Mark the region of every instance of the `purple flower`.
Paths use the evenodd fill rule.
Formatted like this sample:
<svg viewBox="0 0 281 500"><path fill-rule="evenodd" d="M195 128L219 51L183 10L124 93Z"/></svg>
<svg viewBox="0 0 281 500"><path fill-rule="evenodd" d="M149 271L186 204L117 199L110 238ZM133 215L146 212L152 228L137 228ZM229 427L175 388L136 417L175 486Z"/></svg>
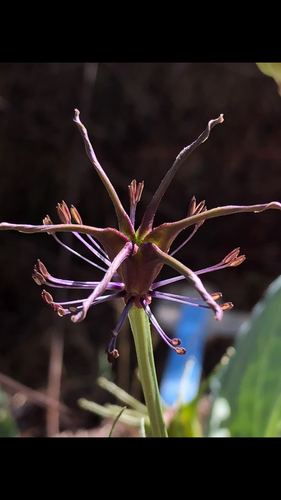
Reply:
<svg viewBox="0 0 281 500"><path fill-rule="evenodd" d="M145 212L139 228L135 229L135 212L145 184L133 180L129 186L130 210L129 216L125 211L113 186L98 161L88 137L87 131L79 117L79 111L75 110L74 121L82 134L87 154L106 188L115 208L119 229L109 228L99 228L83 225L79 212L74 206L68 207L64 201L56 206L61 223L54 225L49 216L44 217L42 226L23 225L4 223L0 224L0 230L11 229L27 233L46 232L54 237L57 242L73 253L104 272L102 281L72 281L53 277L38 259L32 275L37 284L55 288L81 289L89 291L87 297L62 303L55 302L51 294L43 289L42 299L53 308L57 315L62 316L70 314L73 323L84 319L90 307L117 298L122 299L125 305L117 325L111 333L111 338L107 351L108 359L111 363L119 356L116 346L117 336L132 306L143 308L149 319L165 342L179 354L185 354L185 349L180 347L181 341L177 338L170 339L164 332L151 311L150 306L152 299L159 298L186 304L196 307L204 307L214 310L216 320L221 320L224 311L233 308L231 301L220 305L216 302L221 297L220 293L209 294L203 285L199 275L209 272L240 265L246 257L239 254L239 247L233 250L216 265L195 272L184 265L174 257L175 253L191 239L205 220L224 215L243 212L261 212L268 209L281 209L281 205L278 201L260 205L244 206L229 206L219 207L208 210L204 201L197 204L194 196L191 200L186 218L172 223L165 223L153 228L156 210L166 190L179 167L191 153L195 149L207 139L212 128L223 121L223 115L209 122L204 132L190 145L181 151L159 186ZM86 258L63 243L56 234L60 232L72 232L99 260L100 264ZM183 279L189 280L202 298L189 297L158 291L163 286ZM177 249L170 253L170 247L180 232L192 226L194 228L186 240ZM179 274L167 280L155 281L164 265L169 265Z"/></svg>

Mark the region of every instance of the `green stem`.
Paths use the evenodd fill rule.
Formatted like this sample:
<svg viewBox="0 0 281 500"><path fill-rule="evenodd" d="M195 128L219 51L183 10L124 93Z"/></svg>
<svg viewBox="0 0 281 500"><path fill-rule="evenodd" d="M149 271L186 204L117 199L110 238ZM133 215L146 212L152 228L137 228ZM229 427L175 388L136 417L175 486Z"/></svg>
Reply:
<svg viewBox="0 0 281 500"><path fill-rule="evenodd" d="M168 437L167 431L165 426L160 399L159 391L155 368L154 359L149 320L143 309L133 306L129 313L129 319L133 333L141 382L152 431L153 437Z"/></svg>

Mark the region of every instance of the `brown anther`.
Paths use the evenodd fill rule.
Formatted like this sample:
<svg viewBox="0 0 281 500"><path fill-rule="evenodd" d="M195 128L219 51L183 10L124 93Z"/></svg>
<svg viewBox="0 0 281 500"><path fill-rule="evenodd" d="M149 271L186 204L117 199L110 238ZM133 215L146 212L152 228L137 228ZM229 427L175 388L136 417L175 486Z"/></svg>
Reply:
<svg viewBox="0 0 281 500"><path fill-rule="evenodd" d="M246 257L245 255L242 255L238 257L233 260L229 265L231 267L235 267L239 265L245 261Z"/></svg>
<svg viewBox="0 0 281 500"><path fill-rule="evenodd" d="M136 203L138 203L140 201L144 186L144 181L140 182L142 183L138 183L136 190L136 196L135 194Z"/></svg>
<svg viewBox="0 0 281 500"><path fill-rule="evenodd" d="M226 311L231 310L234 306L232 302L227 302L221 305L220 304L220 308L223 310L221 311Z"/></svg>
<svg viewBox="0 0 281 500"><path fill-rule="evenodd" d="M45 215L47 216L43 219L43 224L46 225L53 225L51 218L50 219L49 215Z"/></svg>
<svg viewBox="0 0 281 500"><path fill-rule="evenodd" d="M32 275L32 277L36 283L37 284L40 286L47 283L45 279L40 272L39 273L35 265Z"/></svg>
<svg viewBox="0 0 281 500"><path fill-rule="evenodd" d="M186 353L186 349L182 347L176 347L175 350L178 354L183 355Z"/></svg>
<svg viewBox="0 0 281 500"><path fill-rule="evenodd" d="M43 290L41 293L41 296L44 301L49 305L53 304L53 298L51 294L44 289Z"/></svg>
<svg viewBox="0 0 281 500"><path fill-rule="evenodd" d="M205 205L205 200L204 200L200 202L196 207L193 214L194 215L198 214L206 210Z"/></svg>
<svg viewBox="0 0 281 500"><path fill-rule="evenodd" d="M238 257L238 256L240 252L240 246L229 253L222 261L225 264L229 264Z"/></svg>
<svg viewBox="0 0 281 500"><path fill-rule="evenodd" d="M71 215L67 205L63 200L62 203L58 203L56 207L58 215L62 223L66 224L70 224L71 222Z"/></svg>
<svg viewBox="0 0 281 500"><path fill-rule="evenodd" d="M173 338L172 340L171 338L171 343L173 346L177 346L181 345L182 342L181 341L179 338Z"/></svg>
<svg viewBox="0 0 281 500"><path fill-rule="evenodd" d="M71 313L77 313L78 310L77 307L73 306L69 306L68 309Z"/></svg>
<svg viewBox="0 0 281 500"><path fill-rule="evenodd" d="M48 279L50 276L50 275L45 266L38 258L37 260L37 268L41 274L42 274L44 278Z"/></svg>
<svg viewBox="0 0 281 500"><path fill-rule="evenodd" d="M205 219L203 219L201 220L195 224L196 229L197 229L201 226L202 226L205 221ZM205 213L203 212L207 211L207 207L205 206L201 212L201 213Z"/></svg>
<svg viewBox="0 0 281 500"><path fill-rule="evenodd" d="M134 179L128 187L130 200L131 205L136 205L140 200L144 186L144 181L141 181L143 182L137 184L137 181Z"/></svg>
<svg viewBox="0 0 281 500"><path fill-rule="evenodd" d="M211 296L215 301L222 297L222 293L220 292L214 292L216 293L212 293Z"/></svg>
<svg viewBox="0 0 281 500"><path fill-rule="evenodd" d="M65 309L59 304L54 303L52 304L51 305L54 311L59 317L63 317L66 313Z"/></svg>
<svg viewBox="0 0 281 500"><path fill-rule="evenodd" d="M71 204L70 211L71 215L75 223L83 225L82 219L77 209L72 205Z"/></svg>
<svg viewBox="0 0 281 500"><path fill-rule="evenodd" d="M107 351L109 350L106 351L108 359L108 361L110 364L114 364L115 360L119 357L119 353L117 349L113 349L112 351Z"/></svg>
<svg viewBox="0 0 281 500"><path fill-rule="evenodd" d="M49 215L45 215L47 216L43 219L43 224L46 225L53 225L51 218L50 219ZM47 232L47 234L51 235L53 233Z"/></svg>
<svg viewBox="0 0 281 500"><path fill-rule="evenodd" d="M187 217L189 217L195 214L194 213L194 212L196 208L196 199L194 195L191 199L188 209L187 213Z"/></svg>

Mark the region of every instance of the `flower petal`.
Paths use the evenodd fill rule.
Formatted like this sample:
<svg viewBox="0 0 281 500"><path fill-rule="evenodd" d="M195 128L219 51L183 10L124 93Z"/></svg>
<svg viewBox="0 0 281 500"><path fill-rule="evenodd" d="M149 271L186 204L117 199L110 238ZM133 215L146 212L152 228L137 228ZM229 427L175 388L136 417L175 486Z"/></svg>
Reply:
<svg viewBox="0 0 281 500"><path fill-rule="evenodd" d="M225 121L222 114L216 119L209 121L207 126L203 133L192 143L181 151L176 158L172 166L165 176L157 190L154 195L150 203L147 208L138 231L138 236L142 238L151 230L153 223L155 214L159 204L167 188L171 182L179 167L194 150L200 145L207 140L210 134L211 129L216 125Z"/></svg>
<svg viewBox="0 0 281 500"><path fill-rule="evenodd" d="M103 229L90 226L74 224L40 225L13 224L4 222L0 224L0 230L15 230L24 233L45 233L52 234L58 232L73 232L82 233L93 236L95 238L103 245L110 259L112 261L127 241L130 241L129 238L117 230L112 228L105 228Z"/></svg>
<svg viewBox="0 0 281 500"><path fill-rule="evenodd" d="M85 317L89 308L97 297L106 290L107 286L114 274L125 259L126 259L132 254L134 245L132 242L127 242L122 249L116 256L112 262L109 268L105 274L104 277L97 286L89 297L83 301L83 310L76 314L71 317L73 322L78 322L82 321Z"/></svg>
<svg viewBox="0 0 281 500"><path fill-rule="evenodd" d="M83 138L85 147L86 153L107 190L110 197L114 206L118 220L119 225L119 229L125 234L131 238L134 234L134 230L129 217L123 207L114 187L104 171L97 158L94 151L89 139L88 135L87 130L80 120L79 116L80 112L75 108L75 115L73 121L76 123Z"/></svg>
<svg viewBox="0 0 281 500"><path fill-rule="evenodd" d="M183 230L194 224L198 224L200 221L222 216L238 213L244 213L248 212L259 213L269 209L276 209L281 210L281 202L269 202L271 203L246 206L242 206L230 205L211 209L172 223L165 223L155 228L144 238L144 242L149 242L154 243L162 250L166 252L168 251L172 243L179 233Z"/></svg>

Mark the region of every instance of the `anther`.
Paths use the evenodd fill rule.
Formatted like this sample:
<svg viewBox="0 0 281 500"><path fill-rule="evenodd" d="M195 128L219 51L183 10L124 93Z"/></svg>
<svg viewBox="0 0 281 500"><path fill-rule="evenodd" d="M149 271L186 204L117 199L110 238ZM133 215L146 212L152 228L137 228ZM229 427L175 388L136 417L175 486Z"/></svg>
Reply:
<svg viewBox="0 0 281 500"><path fill-rule="evenodd" d="M38 271L35 266L32 275L32 277L36 283L37 284L40 286L47 283L45 279L42 275L42 274L38 272Z"/></svg>
<svg viewBox="0 0 281 500"><path fill-rule="evenodd" d="M229 265L231 267L235 267L239 265L244 262L245 258L246 259L245 255L242 255L238 257L233 260Z"/></svg>
<svg viewBox="0 0 281 500"><path fill-rule="evenodd" d="M51 305L53 302L53 298L51 294L44 289L43 288L43 292L42 290L41 296L45 303L48 303L46 304Z"/></svg>
<svg viewBox="0 0 281 500"><path fill-rule="evenodd" d="M175 350L179 355L184 355L186 353L186 349L181 347L176 347Z"/></svg>
<svg viewBox="0 0 281 500"><path fill-rule="evenodd" d="M82 219L77 209L72 205L71 204L70 211L71 215L75 223L83 225Z"/></svg>
<svg viewBox="0 0 281 500"><path fill-rule="evenodd" d="M232 302L227 302L221 305L220 304L220 308L223 310L221 311L227 311L233 308L234 306Z"/></svg>
<svg viewBox="0 0 281 500"><path fill-rule="evenodd" d="M229 253L222 261L222 263L226 264L230 264L231 266L231 262L237 258L240 252L240 246Z"/></svg>
<svg viewBox="0 0 281 500"><path fill-rule="evenodd" d="M62 203L58 203L56 207L58 215L62 223L66 224L70 224L71 222L71 215L67 205L63 200Z"/></svg>
<svg viewBox="0 0 281 500"><path fill-rule="evenodd" d="M171 338L171 343L173 346L177 346L181 345L182 342L181 341L179 338L173 338L172 340Z"/></svg>
<svg viewBox="0 0 281 500"><path fill-rule="evenodd" d="M119 353L117 349L114 349L111 351L106 350L107 355L108 359L108 361L110 364L114 364L115 360L119 357Z"/></svg>
<svg viewBox="0 0 281 500"><path fill-rule="evenodd" d="M42 276L47 279L51 276L50 275L45 266L38 258L37 260L37 267L39 271L42 275Z"/></svg>

